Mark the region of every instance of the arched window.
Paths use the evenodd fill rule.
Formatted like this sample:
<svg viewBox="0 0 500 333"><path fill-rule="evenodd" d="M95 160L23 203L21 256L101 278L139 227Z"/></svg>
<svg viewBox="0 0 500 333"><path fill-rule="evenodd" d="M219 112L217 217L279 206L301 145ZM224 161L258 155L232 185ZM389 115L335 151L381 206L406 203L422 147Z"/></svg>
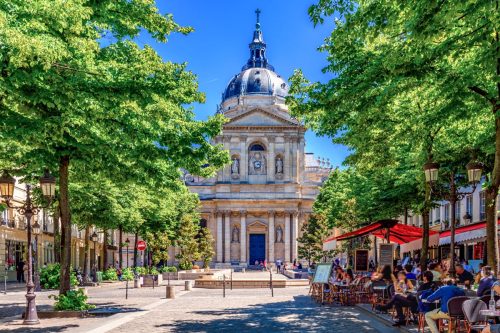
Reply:
<svg viewBox="0 0 500 333"><path fill-rule="evenodd" d="M206 228L207 226L207 220L205 219L201 219L199 222L199 227L202 228Z"/></svg>
<svg viewBox="0 0 500 333"><path fill-rule="evenodd" d="M263 147L264 146L258 143L256 143L251 145L249 150L252 151L265 151L265 148Z"/></svg>

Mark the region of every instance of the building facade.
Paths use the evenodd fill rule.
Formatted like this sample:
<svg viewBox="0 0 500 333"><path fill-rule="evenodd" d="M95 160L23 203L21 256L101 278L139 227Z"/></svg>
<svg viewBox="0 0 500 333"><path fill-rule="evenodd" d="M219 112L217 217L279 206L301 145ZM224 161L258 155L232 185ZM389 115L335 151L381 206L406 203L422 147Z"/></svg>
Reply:
<svg viewBox="0 0 500 333"><path fill-rule="evenodd" d="M209 228L215 240L216 263L247 265L262 261L273 262L279 259L288 263L298 258L298 239L302 226L310 216L313 202L330 170L329 162L318 160L311 154L305 153L304 126L291 116L285 102L288 91L288 85L269 63L266 54L266 46L258 20L250 45L250 57L240 72L231 79L222 96L222 101L217 111L229 119L224 126L222 134L214 138L213 144L222 144L230 153L232 163L219 171L216 177L208 179L187 175L186 182L190 189L199 195L201 202L202 225Z"/></svg>

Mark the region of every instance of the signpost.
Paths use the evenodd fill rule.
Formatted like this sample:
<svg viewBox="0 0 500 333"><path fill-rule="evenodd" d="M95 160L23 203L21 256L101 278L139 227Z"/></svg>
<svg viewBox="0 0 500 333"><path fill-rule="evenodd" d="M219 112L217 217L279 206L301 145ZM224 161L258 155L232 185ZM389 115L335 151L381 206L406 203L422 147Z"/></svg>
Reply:
<svg viewBox="0 0 500 333"><path fill-rule="evenodd" d="M369 251L366 249L357 249L356 251L355 249L354 266L354 271L357 272L367 272L369 269Z"/></svg>
<svg viewBox="0 0 500 333"><path fill-rule="evenodd" d="M391 266L392 269L393 265L393 245L391 244L380 244L379 259L379 263L381 267L383 267L387 265Z"/></svg>
<svg viewBox="0 0 500 333"><path fill-rule="evenodd" d="M137 242L137 249L140 251L144 251L147 247L147 245L145 241L141 240Z"/></svg>
<svg viewBox="0 0 500 333"><path fill-rule="evenodd" d="M324 290L324 284L328 284L329 283L329 279L332 268L332 263L321 263L323 264L318 264L316 268L312 284L317 283L321 284L321 304L323 304Z"/></svg>

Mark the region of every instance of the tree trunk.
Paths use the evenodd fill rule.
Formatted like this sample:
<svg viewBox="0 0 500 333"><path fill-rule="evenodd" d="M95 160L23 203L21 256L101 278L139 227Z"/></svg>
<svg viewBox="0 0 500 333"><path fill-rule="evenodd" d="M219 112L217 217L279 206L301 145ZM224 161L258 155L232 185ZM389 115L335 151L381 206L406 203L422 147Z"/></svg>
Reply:
<svg viewBox="0 0 500 333"><path fill-rule="evenodd" d="M138 251L137 247L138 245L138 232L135 233L134 248L134 257L133 264L134 262L134 267L137 267L137 263Z"/></svg>
<svg viewBox="0 0 500 333"><path fill-rule="evenodd" d="M69 156L61 156L59 163L59 172L60 180L59 187L60 197L59 202L62 233L61 241L62 249L60 279L60 294L66 294L71 288L70 284L71 254L71 222L70 217L69 194L69 168L70 160Z"/></svg>
<svg viewBox="0 0 500 333"><path fill-rule="evenodd" d="M60 221L60 206L58 201L53 214L53 221L54 243L54 258L55 262L60 263L61 261L61 242Z"/></svg>
<svg viewBox="0 0 500 333"><path fill-rule="evenodd" d="M118 244L119 250L118 249L119 257L119 268L122 269L123 269L123 253L122 255L123 249L122 242L123 242L122 238L123 234L122 226L119 226L119 246Z"/></svg>
<svg viewBox="0 0 500 333"><path fill-rule="evenodd" d="M104 229L103 244L103 270L106 270L108 266L108 253L107 248L109 234L108 236L108 230L106 229Z"/></svg>
<svg viewBox="0 0 500 333"><path fill-rule="evenodd" d="M84 264L83 277L84 281L89 281L90 279L90 274L89 276L90 270L90 227L88 224L85 229L85 238L84 259Z"/></svg>
<svg viewBox="0 0 500 333"><path fill-rule="evenodd" d="M429 211L431 196L429 185L426 182L425 187L425 196L424 209L422 213L423 230L422 233L422 247L421 252L420 263L422 271L425 271L427 267L428 252L429 244L429 228L430 224L429 217Z"/></svg>
<svg viewBox="0 0 500 333"><path fill-rule="evenodd" d="M498 187L491 186L491 187L487 189L485 193L486 205L486 232L487 236L486 245L486 249L487 264L493 268L494 272L498 273L498 238L497 234L498 232L497 228L496 205L496 199L498 192Z"/></svg>

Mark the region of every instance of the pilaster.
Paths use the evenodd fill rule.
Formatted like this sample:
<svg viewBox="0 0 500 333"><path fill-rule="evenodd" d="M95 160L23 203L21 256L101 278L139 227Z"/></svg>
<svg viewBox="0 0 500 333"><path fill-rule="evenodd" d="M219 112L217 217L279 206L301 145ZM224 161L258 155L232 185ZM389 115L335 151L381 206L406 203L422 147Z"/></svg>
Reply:
<svg viewBox="0 0 500 333"><path fill-rule="evenodd" d="M269 226L268 239L268 250L269 248L268 261L271 263L275 261L274 245L275 243L275 212L271 210L267 213L269 213L268 228Z"/></svg>
<svg viewBox="0 0 500 333"><path fill-rule="evenodd" d="M298 259L298 251L297 242L298 234L299 216L299 212L295 210L292 214L292 237L291 246L292 252L291 256L292 261L296 259Z"/></svg>
<svg viewBox="0 0 500 333"><path fill-rule="evenodd" d="M290 238L291 240L290 233L290 212L286 211L285 212L285 230L284 234L285 238L285 262L290 262Z"/></svg>
<svg viewBox="0 0 500 333"><path fill-rule="evenodd" d="M230 251L231 231L231 226L230 222L231 212L229 211L225 211L224 214L224 219L225 223L224 228L224 261L225 263L229 263L231 259L230 255Z"/></svg>
<svg viewBox="0 0 500 333"><path fill-rule="evenodd" d="M246 252L247 247L246 243L247 239L246 232L246 211L241 209L240 214L240 262L242 263L247 263Z"/></svg>
<svg viewBox="0 0 500 333"><path fill-rule="evenodd" d="M218 211L216 213L216 227L217 231L216 242L216 248L217 248L216 252L217 258L217 262L222 262L223 260L223 247L222 243L223 235L223 231L222 226L223 228L223 223L222 219L223 217L222 212Z"/></svg>

